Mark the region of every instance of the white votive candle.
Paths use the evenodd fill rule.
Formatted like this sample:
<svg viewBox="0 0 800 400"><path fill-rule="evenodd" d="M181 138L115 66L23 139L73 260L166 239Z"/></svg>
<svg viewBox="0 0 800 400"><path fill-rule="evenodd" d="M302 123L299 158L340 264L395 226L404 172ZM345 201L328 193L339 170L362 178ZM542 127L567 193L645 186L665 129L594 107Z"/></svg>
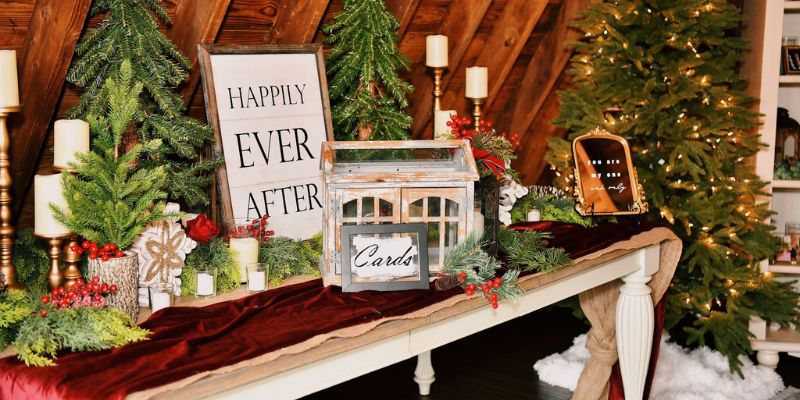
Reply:
<svg viewBox="0 0 800 400"><path fill-rule="evenodd" d="M541 220L541 214L540 210L536 209L531 209L527 214L527 221L530 222L536 222Z"/></svg>
<svg viewBox="0 0 800 400"><path fill-rule="evenodd" d="M456 115L456 110L434 110L434 139L442 139L446 138L452 132L452 128L446 125L451 120L451 116Z"/></svg>
<svg viewBox="0 0 800 400"><path fill-rule="evenodd" d="M160 310L171 306L171 297L169 293L163 292L156 292L158 293L151 292L151 308L152 314Z"/></svg>
<svg viewBox="0 0 800 400"><path fill-rule="evenodd" d="M214 280L212 275L207 273L197 273L197 288L196 292L198 296L211 296L214 292Z"/></svg>
<svg viewBox="0 0 800 400"><path fill-rule="evenodd" d="M484 98L488 97L488 67L467 67L466 74L466 97L471 98Z"/></svg>
<svg viewBox="0 0 800 400"><path fill-rule="evenodd" d="M475 208L473 216L473 231L476 232L479 238L483 236L485 220L484 216L479 208Z"/></svg>
<svg viewBox="0 0 800 400"><path fill-rule="evenodd" d="M259 248L259 241L255 238L248 237L246 238L230 238L229 245L234 254L234 259L237 263L241 278L243 282L247 282L247 265L258 262Z"/></svg>
<svg viewBox="0 0 800 400"><path fill-rule="evenodd" d="M447 36L441 35L428 35L426 38L426 66L431 67L448 67L448 40Z"/></svg>
<svg viewBox="0 0 800 400"><path fill-rule="evenodd" d="M67 120L64 119L55 121L54 128L54 157L53 166L59 168L65 169L69 167L69 163L78 161L77 154L89 153L90 143L89 125L84 121L77 119Z"/></svg>
<svg viewBox="0 0 800 400"><path fill-rule="evenodd" d="M266 288L266 280L265 271L248 271L248 290L253 292L258 291L264 291Z"/></svg>
<svg viewBox="0 0 800 400"><path fill-rule="evenodd" d="M15 50L0 50L0 108L9 107L15 107L20 105L19 99L18 84L16 56Z"/></svg>
<svg viewBox="0 0 800 400"><path fill-rule="evenodd" d="M35 175L34 182L34 192L35 220L34 233L38 235L52 237L65 235L70 233L68 228L55 219L55 217L50 207L51 203L55 205L66 212L68 212L68 207L63 195L63 191L60 174L52 175Z"/></svg>

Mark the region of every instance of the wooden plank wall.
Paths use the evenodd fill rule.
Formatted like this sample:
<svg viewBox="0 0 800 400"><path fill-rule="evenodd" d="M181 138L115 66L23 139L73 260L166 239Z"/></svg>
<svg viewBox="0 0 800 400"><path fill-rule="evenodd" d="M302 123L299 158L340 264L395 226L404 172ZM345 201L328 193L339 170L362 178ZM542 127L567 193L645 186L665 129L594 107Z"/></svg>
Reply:
<svg viewBox="0 0 800 400"><path fill-rule="evenodd" d="M543 171L544 138L564 133L548 124L559 110L555 91L570 84L562 75L569 53L564 46L576 36L568 24L588 0L396 0L385 0L388 8L400 21L400 49L412 63L410 69L402 73L415 87L408 112L415 118L412 132L415 138L431 138L432 77L424 66L425 36L432 34L448 34L450 41L450 68L444 79L443 107L455 109L462 115L470 115L471 109L464 97L465 68L474 65L488 66L490 73L490 96L484 114L499 126L521 134L523 143L516 166L527 183L537 182ZM161 24L160 29L177 43L193 62L197 59L193 49L195 42L233 44L321 42L325 39L321 28L342 9L342 0L162 0L173 24ZM37 108L26 111L26 115L53 116L47 124L40 122L34 127L25 127L26 121L17 121L21 126L12 131L12 150L18 153L23 143L42 143L40 151L32 156L37 162L26 164L12 160L15 183L15 201L21 226L32 226L34 193L26 181L36 172L49 173L52 162L52 121L62 117L77 101L81 92L69 84L62 88L47 88L61 94L46 104L38 102L24 106ZM26 39L36 33L35 10L56 0L0 0L0 48L16 49L19 56L25 52ZM205 121L205 110L197 70L179 89L188 105L190 115ZM99 24L102 14L87 18L82 25L83 33ZM47 49L69 50L69 41L61 44L46 43ZM22 91L23 102L34 95ZM24 139L15 136L20 132L31 136ZM57 63L50 70L59 71ZM66 30L75 29L64 23Z"/></svg>

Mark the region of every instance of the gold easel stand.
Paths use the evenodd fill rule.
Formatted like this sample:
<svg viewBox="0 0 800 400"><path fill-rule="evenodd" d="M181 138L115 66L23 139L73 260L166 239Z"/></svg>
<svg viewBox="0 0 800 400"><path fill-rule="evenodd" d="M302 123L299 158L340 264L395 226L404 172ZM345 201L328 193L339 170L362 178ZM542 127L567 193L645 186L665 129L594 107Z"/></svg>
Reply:
<svg viewBox="0 0 800 400"><path fill-rule="evenodd" d="M20 106L11 106L9 107L0 108L0 273L3 274L6 286L10 289L24 289L24 286L18 281L15 267L13 263L14 229L12 222L11 202L12 198L10 192L12 181L10 171L10 159L9 155L10 139L6 120L9 114L20 110Z"/></svg>

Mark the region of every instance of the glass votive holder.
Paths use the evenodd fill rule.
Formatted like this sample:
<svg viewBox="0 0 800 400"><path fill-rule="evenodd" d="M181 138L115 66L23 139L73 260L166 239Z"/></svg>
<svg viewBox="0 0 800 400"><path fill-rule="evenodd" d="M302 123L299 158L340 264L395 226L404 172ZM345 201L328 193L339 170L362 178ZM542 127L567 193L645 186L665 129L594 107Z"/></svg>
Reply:
<svg viewBox="0 0 800 400"><path fill-rule="evenodd" d="M269 266L265 263L252 263L247 265L247 284L248 292L252 293L267 290L268 286L268 280Z"/></svg>
<svg viewBox="0 0 800 400"><path fill-rule="evenodd" d="M157 283L149 287L150 297L150 306L152 313L154 313L164 308L171 307L174 303L174 285L171 283Z"/></svg>
<svg viewBox="0 0 800 400"><path fill-rule="evenodd" d="M800 222L787 222L785 225L785 232L787 235L796 234L800 234Z"/></svg>
<svg viewBox="0 0 800 400"><path fill-rule="evenodd" d="M216 296L216 289L217 271L209 269L200 269L195 272L196 281L195 279L196 285L195 296L201 298Z"/></svg>

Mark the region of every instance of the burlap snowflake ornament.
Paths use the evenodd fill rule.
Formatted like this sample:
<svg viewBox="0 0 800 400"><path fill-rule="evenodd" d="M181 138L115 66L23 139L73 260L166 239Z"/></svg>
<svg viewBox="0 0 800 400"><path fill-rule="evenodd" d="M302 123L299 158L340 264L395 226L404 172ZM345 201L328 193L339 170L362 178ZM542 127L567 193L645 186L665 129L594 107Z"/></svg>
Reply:
<svg viewBox="0 0 800 400"><path fill-rule="evenodd" d="M142 233L134 244L131 250L137 254L139 262L139 278L140 292L146 292L146 288L158 282L166 282L173 283L175 287L175 295L180 295L181 275L186 255L197 246L196 242L187 236L180 224L174 221L163 221L148 226Z"/></svg>

